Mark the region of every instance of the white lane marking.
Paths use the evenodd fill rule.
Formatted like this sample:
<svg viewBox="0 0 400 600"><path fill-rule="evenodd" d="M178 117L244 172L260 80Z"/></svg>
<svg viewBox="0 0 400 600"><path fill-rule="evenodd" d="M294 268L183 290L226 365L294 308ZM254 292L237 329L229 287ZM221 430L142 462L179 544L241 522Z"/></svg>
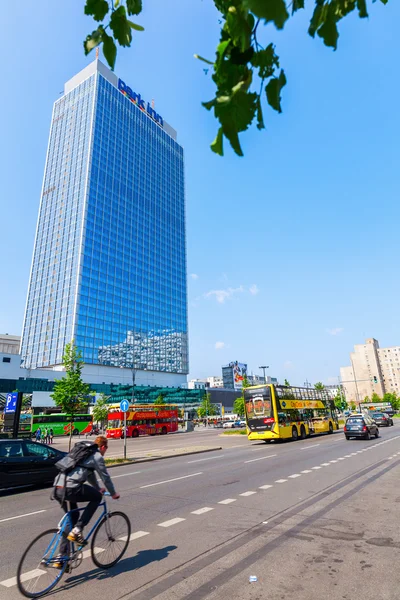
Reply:
<svg viewBox="0 0 400 600"><path fill-rule="evenodd" d="M253 495L257 493L256 491L247 491L238 495L245 497Z"/></svg>
<svg viewBox="0 0 400 600"><path fill-rule="evenodd" d="M339 457L338 460L345 460L345 458L343 457Z"/></svg>
<svg viewBox="0 0 400 600"><path fill-rule="evenodd" d="M191 512L191 514L200 515L213 510L213 508L209 507L204 507L202 508Z"/></svg>
<svg viewBox="0 0 400 600"><path fill-rule="evenodd" d="M274 455L270 455L263 457L258 458L245 461L244 462L245 464L261 460L267 459L278 456L276 454Z"/></svg>
<svg viewBox="0 0 400 600"><path fill-rule="evenodd" d="M91 549L89 549L84 551L83 550L82 557L85 559L90 557L91 555ZM104 552L104 549L96 546L94 550L95 554L99 554L102 552ZM123 537L125 538L118 538L121 539L122 541L126 540L126 536Z"/></svg>
<svg viewBox="0 0 400 600"><path fill-rule="evenodd" d="M317 470L322 468L319 466L315 466L311 468L314 470Z"/></svg>
<svg viewBox="0 0 400 600"><path fill-rule="evenodd" d="M220 455L216 456L205 458L195 460L191 461L188 461L187 464L191 464L204 461L214 460L225 457L225 455Z"/></svg>
<svg viewBox="0 0 400 600"><path fill-rule="evenodd" d="M280 480L276 480L275 483L280 483L280 484L289 481L286 479L278 479Z"/></svg>
<svg viewBox="0 0 400 600"><path fill-rule="evenodd" d="M25 517L38 514L41 513L46 512L46 508L42 510L36 511L11 517L3 519L0 520L0 523L8 521Z"/></svg>
<svg viewBox="0 0 400 600"><path fill-rule="evenodd" d="M267 485L260 486L259 489L265 490L274 487L271 485L265 484Z"/></svg>
<svg viewBox="0 0 400 600"><path fill-rule="evenodd" d="M303 474L307 474L313 472L310 470L304 470L300 472Z"/></svg>
<svg viewBox="0 0 400 600"><path fill-rule="evenodd" d="M203 474L202 472L197 472L199 473L196 473L180 477L154 483L145 485L144 486L140 486L140 489L142 489L159 485L184 479L196 476Z"/></svg>
<svg viewBox="0 0 400 600"><path fill-rule="evenodd" d="M138 531L133 533L130 535L129 541L132 541L138 539L147 535L149 535L149 532L142 531ZM127 536L123 536L119 538L118 539L122 541L126 541L127 540Z"/></svg>
<svg viewBox="0 0 400 600"><path fill-rule="evenodd" d="M223 505L232 503L236 501L236 499L229 498L218 502L218 504L223 504Z"/></svg>
<svg viewBox="0 0 400 600"><path fill-rule="evenodd" d="M169 527L184 521L187 519L183 518L177 518L179 517L172 519L158 524L158 526L163 527Z"/></svg>
<svg viewBox="0 0 400 600"><path fill-rule="evenodd" d="M321 466L330 466L330 463L321 463Z"/></svg>
<svg viewBox="0 0 400 600"><path fill-rule="evenodd" d="M314 448L320 445L321 444L315 444L313 445L312 445L301 448L301 450L305 450L309 449Z"/></svg>
<svg viewBox="0 0 400 600"><path fill-rule="evenodd" d="M290 478L297 478L301 476L300 474L293 474L288 477Z"/></svg>
<svg viewBox="0 0 400 600"><path fill-rule="evenodd" d="M345 458L350 458L351 456L351 454L347 454L349 455L345 455Z"/></svg>
<svg viewBox="0 0 400 600"><path fill-rule="evenodd" d="M350 455L353 456L354 456L358 453L354 452Z"/></svg>
<svg viewBox="0 0 400 600"><path fill-rule="evenodd" d="M117 475L113 475L113 479L123 477L129 476L142 473L141 471L136 471L138 472L124 473L126 474Z"/></svg>
<svg viewBox="0 0 400 600"><path fill-rule="evenodd" d="M38 577L43 574L46 574L46 571L39 569L35 569L33 570L28 572L21 575L21 581L27 581L36 577ZM10 578L10 579L0 582L0 585L2 585L6 587L11 587L16 585L17 583L17 578L15 577Z"/></svg>
<svg viewBox="0 0 400 600"><path fill-rule="evenodd" d="M331 460L330 463L336 463L339 461L335 460Z"/></svg>

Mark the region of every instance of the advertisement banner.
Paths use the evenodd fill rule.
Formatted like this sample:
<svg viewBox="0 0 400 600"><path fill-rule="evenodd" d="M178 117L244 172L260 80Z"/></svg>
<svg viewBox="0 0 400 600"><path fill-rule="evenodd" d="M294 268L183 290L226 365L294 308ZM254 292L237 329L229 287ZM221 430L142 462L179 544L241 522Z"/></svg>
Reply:
<svg viewBox="0 0 400 600"><path fill-rule="evenodd" d="M243 382L244 376L247 376L247 364L241 363L236 361L229 364L229 366L233 369L233 373L234 389L237 390L241 390L243 387Z"/></svg>

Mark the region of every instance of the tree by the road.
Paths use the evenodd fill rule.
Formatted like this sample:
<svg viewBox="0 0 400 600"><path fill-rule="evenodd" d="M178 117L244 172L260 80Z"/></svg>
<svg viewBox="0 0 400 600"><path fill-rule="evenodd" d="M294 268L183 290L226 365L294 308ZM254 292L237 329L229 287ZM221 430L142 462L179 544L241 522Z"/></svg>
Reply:
<svg viewBox="0 0 400 600"><path fill-rule="evenodd" d="M286 379L284 379L284 385L288 387L290 387L290 384L288 380Z"/></svg>
<svg viewBox="0 0 400 600"><path fill-rule="evenodd" d="M163 395L161 394L159 394L154 403L154 404L158 406L167 404L166 403L166 402Z"/></svg>
<svg viewBox="0 0 400 600"><path fill-rule="evenodd" d="M321 391L325 389L325 385L321 382L318 382L314 384L315 391L316 390L317 390Z"/></svg>
<svg viewBox="0 0 400 600"><path fill-rule="evenodd" d="M237 155L243 156L238 134L245 131L255 122L259 130L265 129L264 118L265 101L274 110L281 113L281 92L287 80L274 44L261 42L261 26L272 24L279 30L283 30L288 21L301 9L305 8L305 0L293 0L287 5L285 0L214 0L215 7L220 13L220 39L216 49L215 58L211 60L195 54L195 58L203 62L206 76L209 71L216 88L214 98L202 105L208 110L212 110L220 126L211 147L218 155L223 155L223 139L227 139ZM117 54L117 46L130 47L134 33L145 29L134 21L142 11L143 0L85 0L84 13L90 16L99 24L84 40L85 55L101 44L104 55L110 67L114 70ZM313 0L314 10L308 28L309 35L313 37L317 34L325 45L336 50L339 36L338 25L343 18L354 12L361 18L368 17L368 0ZM189 26L190 21L185 14L185 27ZM388 0L379 0L383 4L387 4Z"/></svg>
<svg viewBox="0 0 400 600"><path fill-rule="evenodd" d="M110 398L103 393L101 393L98 398L93 408L93 418L94 422L99 423L100 421L102 429L104 428L104 424L107 420L109 410L109 406L108 399Z"/></svg>
<svg viewBox="0 0 400 600"><path fill-rule="evenodd" d="M65 375L60 379L55 381L54 390L50 395L53 399L56 405L61 408L63 413L66 413L68 419L71 423L70 432L69 449L71 446L74 416L87 410L87 406L89 402L90 386L82 381L82 377L83 361L73 341L65 346L63 360L63 364L65 368Z"/></svg>
<svg viewBox="0 0 400 600"><path fill-rule="evenodd" d="M216 406L210 402L210 395L208 392L203 399L201 404L197 410L197 413L200 418L204 418L216 415L218 411Z"/></svg>
<svg viewBox="0 0 400 600"><path fill-rule="evenodd" d="M233 412L242 418L245 414L245 408L244 397L242 396L235 399L233 407Z"/></svg>

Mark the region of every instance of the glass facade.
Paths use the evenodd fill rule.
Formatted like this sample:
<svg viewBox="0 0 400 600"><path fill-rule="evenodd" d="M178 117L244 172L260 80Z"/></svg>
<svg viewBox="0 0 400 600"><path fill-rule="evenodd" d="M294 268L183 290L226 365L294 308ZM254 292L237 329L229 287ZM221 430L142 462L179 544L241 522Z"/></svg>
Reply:
<svg viewBox="0 0 400 600"><path fill-rule="evenodd" d="M184 164L182 148L171 135L121 93L113 82L97 71L55 103L27 304L21 351L25 367L42 367L60 364L66 342L74 338L85 363L185 374L188 369Z"/></svg>

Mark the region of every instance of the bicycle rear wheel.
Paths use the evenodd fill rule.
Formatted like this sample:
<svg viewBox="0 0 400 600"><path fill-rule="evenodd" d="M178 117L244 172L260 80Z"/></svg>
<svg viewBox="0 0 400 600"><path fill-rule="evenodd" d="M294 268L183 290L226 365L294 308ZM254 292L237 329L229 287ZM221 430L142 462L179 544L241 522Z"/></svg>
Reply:
<svg viewBox="0 0 400 600"><path fill-rule="evenodd" d="M68 556L63 557L61 568L54 568L55 558L61 554L60 549L61 537L57 529L50 529L37 536L28 546L21 558L17 570L17 582L18 588L22 595L28 598L38 598L48 593L55 587L62 577L67 566Z"/></svg>
<svg viewBox="0 0 400 600"><path fill-rule="evenodd" d="M111 568L121 559L127 548L130 540L131 527L129 519L124 513L116 511L109 513L102 520L94 533L91 544L91 553L92 559L95 565L100 568L105 569Z"/></svg>

